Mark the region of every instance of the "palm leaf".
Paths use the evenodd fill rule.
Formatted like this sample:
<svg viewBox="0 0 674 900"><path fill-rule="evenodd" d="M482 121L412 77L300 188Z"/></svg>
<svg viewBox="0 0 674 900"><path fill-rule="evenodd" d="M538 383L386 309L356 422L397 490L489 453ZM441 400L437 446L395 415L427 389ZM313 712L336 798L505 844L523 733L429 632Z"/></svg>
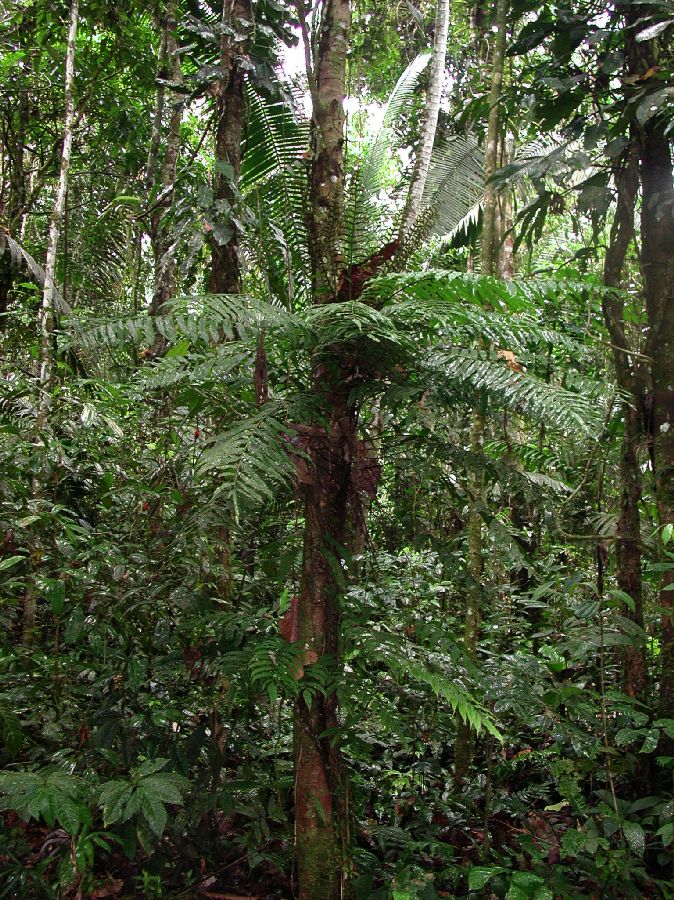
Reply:
<svg viewBox="0 0 674 900"><path fill-rule="evenodd" d="M367 257L389 239L394 227L391 204L382 202L380 194L392 186L393 176L391 162L397 143L395 126L402 115L410 106L421 75L430 62L431 52L425 52L415 58L400 77L390 96L380 125L370 136L365 147L362 165L350 181L346 205L347 254L350 258L350 262Z"/></svg>

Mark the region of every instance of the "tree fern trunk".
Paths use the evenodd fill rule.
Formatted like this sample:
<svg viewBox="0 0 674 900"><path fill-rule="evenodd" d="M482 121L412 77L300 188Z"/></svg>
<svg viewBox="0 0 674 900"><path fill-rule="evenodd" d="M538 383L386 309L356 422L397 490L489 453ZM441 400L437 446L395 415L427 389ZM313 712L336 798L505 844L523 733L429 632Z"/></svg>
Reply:
<svg viewBox="0 0 674 900"><path fill-rule="evenodd" d="M299 639L304 652L303 665L335 665L339 656L340 619L339 598L343 585L340 573L346 533L350 478L350 461L355 435L355 414L347 401L347 391L337 384L328 397L332 410L329 429L313 448L314 480L306 489L302 585L298 615ZM330 900L341 895L342 874L348 850L347 791L338 740L339 722L336 694L315 694L309 701L301 693L295 704L295 808L296 850L299 896L303 900Z"/></svg>
<svg viewBox="0 0 674 900"><path fill-rule="evenodd" d="M351 469L356 437L356 411L349 399L349 375L353 365L336 350L315 367L314 389L323 402L329 425L325 428L316 425L310 454L313 465L312 482L305 487L305 525L301 590L298 611L298 631L303 653L303 666L336 664L339 656L340 621L339 596L343 587L342 558L346 532ZM348 841L346 790L339 746L338 704L336 694L306 696L301 692L295 704L294 732L296 869L301 900L335 900L342 895L342 884ZM346 91L346 55L351 17L349 0L326 0L321 7L317 57L308 73L314 101L310 236L315 303L336 303L342 271L342 222L344 203L344 99Z"/></svg>

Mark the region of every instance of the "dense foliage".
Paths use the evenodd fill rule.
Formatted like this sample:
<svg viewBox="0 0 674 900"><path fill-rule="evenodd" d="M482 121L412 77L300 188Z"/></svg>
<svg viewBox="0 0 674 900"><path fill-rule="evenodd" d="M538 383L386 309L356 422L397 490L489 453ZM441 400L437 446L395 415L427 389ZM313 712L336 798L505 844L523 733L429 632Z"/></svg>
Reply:
<svg viewBox="0 0 674 900"><path fill-rule="evenodd" d="M672 3L454 3L441 49L442 3L248 0L70 5L23 0L0 10L0 897L182 897L527 898L674 897L674 590L674 193L671 156ZM440 58L445 75L427 175L414 205L435 65ZM346 122L340 121L339 53L345 51Z"/></svg>

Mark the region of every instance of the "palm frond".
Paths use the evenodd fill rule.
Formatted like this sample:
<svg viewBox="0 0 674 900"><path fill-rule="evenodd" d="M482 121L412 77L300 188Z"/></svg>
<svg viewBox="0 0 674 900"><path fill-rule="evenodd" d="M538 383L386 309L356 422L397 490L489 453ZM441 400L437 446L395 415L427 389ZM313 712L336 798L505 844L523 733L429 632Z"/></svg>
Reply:
<svg viewBox="0 0 674 900"><path fill-rule="evenodd" d="M40 288L44 289L45 271L21 243L12 238L6 231L0 229L0 254L9 253L13 266L19 269L25 266L33 279ZM60 311L66 313L71 311L69 306L64 300L59 290L55 287L55 299Z"/></svg>
<svg viewBox="0 0 674 900"><path fill-rule="evenodd" d="M367 257L389 239L394 226L390 203L383 203L380 194L392 186L391 160L396 148L396 124L411 102L421 75L430 62L431 52L425 52L415 58L400 77L389 98L379 127L369 138L365 147L362 164L350 181L345 211L348 254L351 262Z"/></svg>

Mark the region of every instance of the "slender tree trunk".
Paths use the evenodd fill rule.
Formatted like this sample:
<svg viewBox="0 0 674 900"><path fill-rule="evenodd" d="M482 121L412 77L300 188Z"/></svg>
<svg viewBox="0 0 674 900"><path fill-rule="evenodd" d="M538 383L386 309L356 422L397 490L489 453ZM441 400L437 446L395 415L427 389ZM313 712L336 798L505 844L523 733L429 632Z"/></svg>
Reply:
<svg viewBox="0 0 674 900"><path fill-rule="evenodd" d="M215 170L213 174L213 192L214 218L210 235L211 263L209 290L213 293L237 294L241 289L241 277L238 253L239 237L235 219L236 186L240 173L245 116L243 59L249 34L254 24L250 0L223 0L220 23L220 75L211 88L216 97L215 112ZM229 600L232 593L231 563L232 559L232 543L230 531L223 526L218 529L218 551L221 569L221 575L218 581L218 592L222 599ZM256 397L259 405L266 397L266 358L264 348L264 339L261 334L256 353L255 379ZM232 32L245 35L243 39L232 39Z"/></svg>
<svg viewBox="0 0 674 900"><path fill-rule="evenodd" d="M21 241L27 200L27 176L25 170L25 146L26 134L31 113L31 109L28 88L28 72L24 69L22 82L25 86L19 92L14 140L5 147L9 168L9 192L5 218L9 234L17 240ZM16 274L16 270L9 247L0 235L0 331L4 328L5 319L3 314L7 312ZM29 27L25 22L21 32L29 31ZM30 61L30 54L26 54L27 60Z"/></svg>
<svg viewBox="0 0 674 900"><path fill-rule="evenodd" d="M244 70L241 64L247 39L235 41L230 34L232 27L237 34L249 32L253 26L253 16L249 0L223 0L221 21L220 54L221 75L214 85L216 97L215 171L213 181L214 205L226 210L217 214L222 217L211 234L211 263L210 290L214 293L237 293L240 289L240 271L238 255L238 236L233 214L236 197L234 186L240 174L242 140L244 121Z"/></svg>
<svg viewBox="0 0 674 900"><path fill-rule="evenodd" d="M37 444L44 445L44 432L48 429L54 368L53 348L57 295L55 279L57 254L61 224L64 216L73 139L74 109L74 64L79 8L78 0L71 0L70 15L65 66L65 82L64 89L65 101L64 132L58 187L50 222L45 271L45 279L42 300L39 313L40 349L38 368L38 395L36 418ZM23 643L28 645L33 642L36 632L37 595L35 587L34 578L30 578L25 591L23 609ZM33 499L38 500L45 489L39 474L33 478Z"/></svg>
<svg viewBox="0 0 674 900"><path fill-rule="evenodd" d="M482 594L483 566L482 537L482 507L484 500L484 477L480 471L471 475L469 485L471 507L467 523L467 555L466 566L470 580L470 584L467 592L464 625L464 653L469 660L476 660L480 626L480 602ZM469 771L472 759L473 740L470 725L457 714L457 733L456 737L454 779L458 787L463 783ZM474 411L471 438L471 452L477 456L483 453L485 426L485 416L482 408Z"/></svg>
<svg viewBox="0 0 674 900"><path fill-rule="evenodd" d="M489 180L497 169L500 140L500 102L502 90L507 29L508 0L498 0L495 16L496 32L492 65L492 78L489 99L490 106L484 156L485 190L483 205L483 224L481 250L481 275L494 276L498 271L497 223L499 218L498 199L495 189ZM477 473L470 478L471 508L467 523L468 541L467 568L471 583L466 599L464 648L468 658L475 659L480 629L480 600L482 593L483 559L482 548L482 507L484 503L484 475ZM472 738L469 724L457 716L457 730L454 777L457 784L461 784L468 773L472 756ZM481 455L484 442L486 415L486 398L482 395L478 399L479 408L474 413L471 440L471 452Z"/></svg>
<svg viewBox="0 0 674 900"><path fill-rule="evenodd" d="M641 544L639 508L642 496L641 471L637 448L642 435L641 416L643 405L643 376L627 339L625 328L623 302L618 292L606 292L602 300L603 317L611 340L617 384L628 398L622 403L622 412L624 427L620 461L621 481L621 496L616 545L616 575L618 587L632 598L634 609L625 606L623 613L643 629ZM638 188L638 170L635 156L636 144L633 143L624 161L615 173L617 204L604 266L604 283L608 289L620 288L626 255L634 235L634 213ZM643 698L647 687L647 671L644 643L627 647L623 654L623 678L625 690L630 696Z"/></svg>
<svg viewBox="0 0 674 900"><path fill-rule="evenodd" d="M166 23L160 19L157 23L161 30L161 37L157 57L157 79L151 136L144 176L145 202L149 203L152 199L151 194L156 181L157 171L162 134L165 104L165 91L167 32ZM146 232L142 217L136 221L136 230L134 242L133 265L133 310L135 314L139 311L139 296L142 262L142 247L143 237Z"/></svg>
<svg viewBox="0 0 674 900"><path fill-rule="evenodd" d="M674 189L672 177L671 144L665 133L666 121L656 119L648 122L643 131L641 146L642 207L641 212L641 257L649 331L648 349L651 362L652 394L652 432L656 495L660 525L674 524ZM674 581L674 566L661 578L660 605L662 609L660 696L661 716L674 716L674 624L672 614L673 591L668 589Z"/></svg>
<svg viewBox="0 0 674 900"><path fill-rule="evenodd" d="M404 239L410 232L420 211L424 191L430 167L437 128L445 70L450 10L450 0L437 0L433 53L426 98L425 119L420 141L420 146L416 159L400 230L400 238Z"/></svg>
<svg viewBox="0 0 674 900"><path fill-rule="evenodd" d="M495 33L492 67L492 78L489 99L489 113L485 143L484 158L485 190L483 204L483 226L481 240L481 271L483 275L495 275L498 271L498 236L497 232L498 214L498 201L495 185L490 181L498 166L500 137L500 102L502 91L507 30L508 0L498 0L495 16L496 35Z"/></svg>
<svg viewBox="0 0 674 900"><path fill-rule="evenodd" d="M666 134L667 120L658 113L643 124L635 123L639 146L641 187L640 256L648 329L646 349L650 362L650 409L649 424L657 506L661 527L674 522L674 192L671 138ZM674 624L672 616L673 591L667 589L674 581L674 568L664 573L661 581L660 602L662 612L660 663L660 713L667 717L674 715ZM631 76L641 79L649 72L657 71L662 38L637 42L636 33L642 17L661 18L658 7L625 5L626 53Z"/></svg>
<svg viewBox="0 0 674 900"><path fill-rule="evenodd" d="M433 53L419 150L415 163L399 231L397 246L410 233L421 210L422 200L429 171L436 136L445 69L450 13L450 0L438 0L436 11ZM360 569L359 559L365 547L367 536L367 521L379 476L378 447L383 425L381 414L377 405L370 432L370 447L360 446L366 456L359 463L364 475L363 466L369 470L364 480L367 484L366 489L354 493L352 498L350 548L355 560L352 576L357 582ZM386 254L382 253L379 260L376 253L368 262L371 269L370 277L376 273L377 267L386 261ZM354 299L354 278L352 269L348 282L351 298ZM362 281L360 290L365 286Z"/></svg>
<svg viewBox="0 0 674 900"><path fill-rule="evenodd" d="M184 103L183 95L174 90L164 158L162 163L158 197L153 199L153 207L150 217L150 235L155 263L155 281L153 297L149 311L151 315L158 315L164 306L175 294L175 263L169 215L173 202L180 149L180 132ZM165 20L165 58L167 69L163 76L170 79L174 85L181 85L183 80L177 34L176 8L173 0L169 0L166 7Z"/></svg>
<svg viewBox="0 0 674 900"><path fill-rule="evenodd" d="M301 590L297 613L299 641L304 654L303 666L336 664L339 656L340 623L341 559L346 536L351 467L356 441L356 411L349 399L349 363L336 351L316 369L314 389L323 400L329 423L326 429L316 427L309 451L313 465L313 482L305 487L305 525ZM341 896L348 846L346 786L339 745L339 721L336 695L314 694L309 703L301 692L295 704L294 734L296 867L301 900L334 900ZM344 99L346 92L346 54L352 13L348 0L324 0L321 11L317 58L308 75L314 89L313 130L314 155L311 177L311 247L316 303L336 302L342 266L341 236L344 201Z"/></svg>

